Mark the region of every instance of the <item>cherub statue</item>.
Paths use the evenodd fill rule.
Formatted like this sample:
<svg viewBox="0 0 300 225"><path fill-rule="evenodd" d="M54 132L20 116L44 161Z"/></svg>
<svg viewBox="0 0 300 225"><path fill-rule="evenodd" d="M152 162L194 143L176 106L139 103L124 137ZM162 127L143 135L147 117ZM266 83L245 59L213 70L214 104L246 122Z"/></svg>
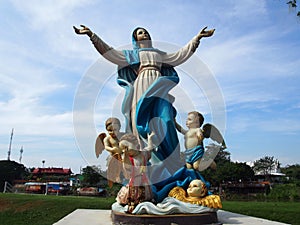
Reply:
<svg viewBox="0 0 300 225"><path fill-rule="evenodd" d="M200 198L204 197L208 195L208 191L206 185L201 180L197 179L192 181L191 181L188 187L187 191L188 197L192 200L194 198Z"/></svg>
<svg viewBox="0 0 300 225"><path fill-rule="evenodd" d="M186 151L184 152L186 161L186 166L188 169L203 170L207 168L207 166L211 166L214 170L216 168L216 164L213 159L221 148L226 148L225 143L221 134L216 127L210 124L204 124L201 130L201 127L204 121L204 118L202 114L196 111L188 112L188 116L186 121L186 125L188 128L188 130L183 129L175 120L176 129L181 133L184 134L185 144ZM208 151L204 151L203 142L204 138L210 138L215 141L222 145L221 147L213 145L208 146ZM208 160L206 159L209 158L209 165L205 165L206 168L200 167L200 163L204 160ZM205 153L208 157L203 157Z"/></svg>
<svg viewBox="0 0 300 225"><path fill-rule="evenodd" d="M104 149L108 151L110 155L107 160L107 165L108 167L107 172L107 176L109 187L112 187L113 183L116 182L120 183L121 181L120 176L122 169L122 158L121 156L122 152L119 148L119 142L120 138L125 134L122 132L120 132L121 124L118 118L112 117L106 120L105 124L108 135L104 133L100 133L96 139L95 150L97 158L98 158L101 153L102 153Z"/></svg>
<svg viewBox="0 0 300 225"><path fill-rule="evenodd" d="M124 194L122 196L127 196L128 208L128 212L131 213L134 209L136 205L142 202L147 201L152 201L153 196L147 175L146 169L148 160L151 158L151 153L154 148L152 141L152 138L154 135L153 131L151 134L148 134L148 145L142 150L135 135L131 134L126 134L120 139L119 148L123 153L123 161L125 173L129 178L128 191L128 195Z"/></svg>
<svg viewBox="0 0 300 225"><path fill-rule="evenodd" d="M208 195L208 190L204 182L198 179L196 179L191 181L186 191L181 187L176 187L172 189L169 193L169 197L172 197L184 202L187 202L193 204L201 205L206 207L215 208L222 208L221 200L219 196L217 195L211 195L213 194Z"/></svg>

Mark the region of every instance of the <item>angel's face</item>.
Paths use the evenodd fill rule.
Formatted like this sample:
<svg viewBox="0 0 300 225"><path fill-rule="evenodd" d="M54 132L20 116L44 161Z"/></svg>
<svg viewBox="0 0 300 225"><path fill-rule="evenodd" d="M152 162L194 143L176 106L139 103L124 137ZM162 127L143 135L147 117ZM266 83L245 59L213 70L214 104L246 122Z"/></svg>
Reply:
<svg viewBox="0 0 300 225"><path fill-rule="evenodd" d="M188 116L186 120L186 126L189 128L195 128L199 127L198 123L198 119L194 114L190 113L189 115L188 113Z"/></svg>
<svg viewBox="0 0 300 225"><path fill-rule="evenodd" d="M111 124L111 125L107 127L108 134L112 137L115 138L117 137L119 133L120 127L118 124L114 124L115 123Z"/></svg>
<svg viewBox="0 0 300 225"><path fill-rule="evenodd" d="M188 189L187 190L188 196L191 197L200 197L202 196L202 192L203 182L200 180L193 180L189 185Z"/></svg>

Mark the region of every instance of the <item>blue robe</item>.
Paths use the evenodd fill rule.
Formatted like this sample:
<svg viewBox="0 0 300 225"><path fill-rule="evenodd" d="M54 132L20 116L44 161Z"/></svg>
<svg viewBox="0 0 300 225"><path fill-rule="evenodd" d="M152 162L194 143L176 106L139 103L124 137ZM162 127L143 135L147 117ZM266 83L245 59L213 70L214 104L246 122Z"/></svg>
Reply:
<svg viewBox="0 0 300 225"><path fill-rule="evenodd" d="M157 151L153 151L151 160L153 163L148 169L150 181L153 183L152 188L157 202L161 202L168 194L171 189L177 186L187 188L190 182L195 179L201 179L209 187L209 183L204 180L199 171L192 169L187 169L180 161L180 147L174 120L176 116L176 111L172 104L175 99L168 92L179 83L179 78L175 69L171 66L163 64L160 70L161 74L149 87L140 98L137 104L136 111L136 127L140 137L146 140L147 134L153 131L155 132L154 143L157 147ZM133 46L133 50L124 50L123 52L129 65L125 67L119 67L117 81L119 85L125 88L125 95L122 104L122 112L125 117L126 132L132 132L130 110L131 110L133 94L134 94L133 84L136 78L140 63L139 55L139 51L155 51L161 54L166 54L158 49L151 48L143 49L138 48L136 41L132 37ZM160 118L153 124L149 122L155 118Z"/></svg>
<svg viewBox="0 0 300 225"><path fill-rule="evenodd" d="M186 189L188 188L189 184L192 180L198 179L205 183L206 187L208 188L210 187L210 183L204 179L204 178L200 173L199 171L192 169L188 169L184 166L183 166L172 175L172 176L165 180L159 183L157 183L152 186L152 191L154 195L156 202L161 202L164 198L168 197L169 192L175 187L178 186L183 188ZM210 192L207 194L211 194Z"/></svg>
<svg viewBox="0 0 300 225"><path fill-rule="evenodd" d="M190 149L187 149L184 153L186 161L186 163L192 164L198 160L203 157L204 152L204 148L203 145L199 145L195 147Z"/></svg>
<svg viewBox="0 0 300 225"><path fill-rule="evenodd" d="M179 78L174 68L170 66L162 65L160 72L162 73L149 87L143 94L137 103L136 112L136 128L141 138L145 140L147 139L147 134L153 131L155 135L153 142L157 145L157 151L153 152L154 156L152 160L156 165L151 168L151 174L150 179L153 181L165 179L160 176L163 174L167 177L173 174L181 166L180 161L180 148L174 120L176 116L176 111L172 104L175 99L168 92L179 82ZM132 132L130 112L132 104L133 88L133 84L137 76L135 71L139 68L139 59L138 52L143 50L152 51L156 51L163 55L164 53L156 49L135 49L133 50L127 50L123 51L129 65L125 67L119 67L117 81L120 86L124 87L126 91L122 105L122 112L125 117L126 132ZM149 122L154 118L159 118L154 124Z"/></svg>

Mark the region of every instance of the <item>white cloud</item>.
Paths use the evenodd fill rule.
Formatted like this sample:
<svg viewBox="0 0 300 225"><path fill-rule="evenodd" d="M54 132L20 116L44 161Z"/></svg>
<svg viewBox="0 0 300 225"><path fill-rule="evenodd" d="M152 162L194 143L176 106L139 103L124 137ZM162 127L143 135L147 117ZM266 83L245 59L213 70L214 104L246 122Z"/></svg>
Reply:
<svg viewBox="0 0 300 225"><path fill-rule="evenodd" d="M249 18L254 18L258 16L261 18L261 16L263 16L267 13L266 6L266 1L257 0L255 1L230 1L234 4L233 5L232 9L226 12L225 12L228 16L236 18L238 18L239 22L243 22L239 20L249 20Z"/></svg>
<svg viewBox="0 0 300 225"><path fill-rule="evenodd" d="M89 5L93 2L89 0L74 0L70 1L66 0L43 0L45 1L32 0L25 2L21 0L13 0L12 2L18 11L25 16L25 17L34 29L43 29L50 24L56 25L58 28L60 24L64 20L71 15L74 9Z"/></svg>
<svg viewBox="0 0 300 225"><path fill-rule="evenodd" d="M261 59L265 58L269 51L270 46L265 44L266 39L265 32L256 32L250 35L240 36L236 36L226 40L221 40L217 37L219 41L217 45L207 47L202 54L205 61L212 68L213 72L219 76L226 73L226 76L230 76L237 75L241 77L245 73L249 74L249 71L255 70L254 65L260 64L257 68L263 69L267 65L272 63ZM257 75L261 75L261 71L257 71ZM264 41L261 39L265 39Z"/></svg>
<svg viewBox="0 0 300 225"><path fill-rule="evenodd" d="M300 130L300 124L298 123L298 119L286 118L277 118L279 119L265 120L260 122L259 127L261 130L269 132L284 133L285 135L288 134L297 134Z"/></svg>

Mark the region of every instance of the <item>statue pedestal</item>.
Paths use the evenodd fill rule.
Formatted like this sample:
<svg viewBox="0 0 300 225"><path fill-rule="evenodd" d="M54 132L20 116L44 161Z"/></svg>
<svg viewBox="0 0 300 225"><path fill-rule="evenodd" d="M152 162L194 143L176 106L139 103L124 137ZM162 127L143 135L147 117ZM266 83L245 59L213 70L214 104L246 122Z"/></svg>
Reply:
<svg viewBox="0 0 300 225"><path fill-rule="evenodd" d="M114 211L113 210L111 214L112 218L112 221L114 225L136 225L140 224L147 225L169 225L173 224L180 225L197 225L220 224L220 225L223 223L218 223L217 213L215 212L210 212L198 214L184 214L162 215L137 215L122 213Z"/></svg>

